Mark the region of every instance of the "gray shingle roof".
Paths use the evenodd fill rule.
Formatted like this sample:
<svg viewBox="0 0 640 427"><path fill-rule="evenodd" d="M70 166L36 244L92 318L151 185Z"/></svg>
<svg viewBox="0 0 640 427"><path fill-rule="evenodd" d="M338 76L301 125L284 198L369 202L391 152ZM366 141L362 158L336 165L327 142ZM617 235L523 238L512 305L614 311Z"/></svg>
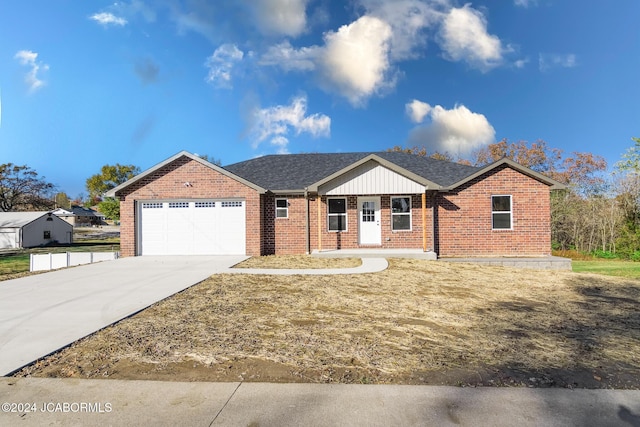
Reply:
<svg viewBox="0 0 640 427"><path fill-rule="evenodd" d="M325 153L269 155L225 166L224 169L253 183L263 188L274 191L283 190L301 190L373 154L379 157L428 180L443 186L448 186L478 171L480 168L399 152L360 152L356 153Z"/></svg>
<svg viewBox="0 0 640 427"><path fill-rule="evenodd" d="M0 228L20 228L30 223L47 214L49 212L0 212Z"/></svg>

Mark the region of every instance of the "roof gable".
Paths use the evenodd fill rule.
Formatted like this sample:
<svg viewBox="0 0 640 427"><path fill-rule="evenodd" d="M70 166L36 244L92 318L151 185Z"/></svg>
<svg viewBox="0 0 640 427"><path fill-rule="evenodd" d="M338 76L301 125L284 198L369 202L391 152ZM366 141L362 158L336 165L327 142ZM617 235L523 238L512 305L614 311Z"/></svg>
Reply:
<svg viewBox="0 0 640 427"><path fill-rule="evenodd" d="M49 213L50 212L0 212L0 228L19 228L23 227Z"/></svg>
<svg viewBox="0 0 640 427"><path fill-rule="evenodd" d="M567 188L566 186L560 182L519 164L514 161L507 158L503 158L501 159L482 168L481 168L476 172L465 177L459 181L451 185L446 189L454 189L476 178L501 166L505 165L519 172L543 183L549 186L551 190Z"/></svg>
<svg viewBox="0 0 640 427"><path fill-rule="evenodd" d="M352 194L365 195L388 194L411 194L424 192L429 186L424 179L414 176L410 178L406 176L411 174L403 174L395 169L399 168L390 168L371 158L367 157L364 162L358 162L357 166L349 167L347 171L336 173L334 178L330 177L324 180L322 184L310 187L322 195L345 195Z"/></svg>
<svg viewBox="0 0 640 427"><path fill-rule="evenodd" d="M155 165L139 174L122 184L108 191L105 195L108 197L116 197L125 189L135 183L165 166L183 157L186 157L220 173L260 192L266 192L264 189L252 182L248 181L242 177L236 175L229 171L186 151L181 151L173 156Z"/></svg>

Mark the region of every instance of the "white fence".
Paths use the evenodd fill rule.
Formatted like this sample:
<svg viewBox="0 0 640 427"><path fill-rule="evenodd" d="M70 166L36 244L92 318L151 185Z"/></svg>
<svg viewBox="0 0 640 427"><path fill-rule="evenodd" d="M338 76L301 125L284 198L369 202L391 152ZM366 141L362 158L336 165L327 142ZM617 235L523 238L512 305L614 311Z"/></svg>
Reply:
<svg viewBox="0 0 640 427"><path fill-rule="evenodd" d="M30 271L43 271L62 268L79 265L87 264L104 261L114 260L119 257L119 252L65 252L67 253L30 254Z"/></svg>

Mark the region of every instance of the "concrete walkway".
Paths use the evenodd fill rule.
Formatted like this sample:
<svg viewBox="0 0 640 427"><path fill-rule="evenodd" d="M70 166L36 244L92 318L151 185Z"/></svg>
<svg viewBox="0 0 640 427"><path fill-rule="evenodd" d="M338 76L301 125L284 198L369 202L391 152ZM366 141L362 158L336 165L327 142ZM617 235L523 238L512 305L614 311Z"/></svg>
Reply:
<svg viewBox="0 0 640 427"><path fill-rule="evenodd" d="M243 274L283 275L329 275L352 274L374 273L382 271L388 268L388 261L384 258L362 258L362 263L359 267L345 268L323 269L259 269L237 268L229 268L224 273Z"/></svg>
<svg viewBox="0 0 640 427"><path fill-rule="evenodd" d="M152 304L183 290L217 273L227 271L230 267L247 258L246 256L185 256L181 257L134 257L64 269L18 279L0 282L0 375L6 375L79 339L148 307Z"/></svg>
<svg viewBox="0 0 640 427"><path fill-rule="evenodd" d="M499 426L640 426L640 391L564 389L502 388L464 388L437 386L359 385L171 382L24 378L1 378L0 383L0 425L40 426L45 425L105 426L109 425L198 426Z"/></svg>

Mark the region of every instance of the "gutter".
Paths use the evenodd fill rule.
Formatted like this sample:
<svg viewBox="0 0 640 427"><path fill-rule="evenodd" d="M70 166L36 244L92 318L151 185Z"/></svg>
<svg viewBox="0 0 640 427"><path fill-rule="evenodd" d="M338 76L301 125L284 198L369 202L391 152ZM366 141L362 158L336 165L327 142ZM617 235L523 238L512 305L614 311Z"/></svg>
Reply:
<svg viewBox="0 0 640 427"><path fill-rule="evenodd" d="M311 254L310 243L310 210L308 194L308 188L305 187L304 191L305 205L305 235L306 253L307 255Z"/></svg>

